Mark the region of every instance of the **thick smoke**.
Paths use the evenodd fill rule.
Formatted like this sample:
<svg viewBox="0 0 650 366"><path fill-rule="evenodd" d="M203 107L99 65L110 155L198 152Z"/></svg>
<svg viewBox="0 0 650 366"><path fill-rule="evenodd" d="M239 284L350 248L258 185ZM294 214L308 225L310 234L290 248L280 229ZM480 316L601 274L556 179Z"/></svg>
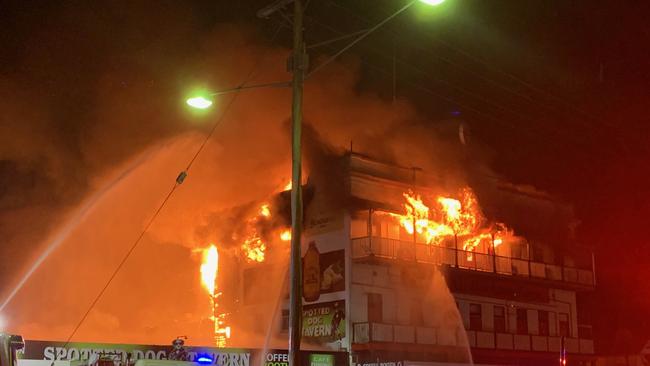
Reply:
<svg viewBox="0 0 650 366"><path fill-rule="evenodd" d="M169 191L178 173L186 168L213 124L218 123L214 134L193 164L184 185L179 186L130 258L77 333L75 340L163 343L176 335L187 334L194 343L211 344L208 297L200 286L198 272L199 250L212 242L227 246L231 235L251 209L284 186L290 177L289 148L290 90L280 89L254 90L223 96L207 114L191 114L182 107L183 94L197 87L219 90L248 82L257 83L289 79L284 67L288 50L267 44L264 38L245 26L219 25L208 31L182 10L164 6L156 18L147 9L137 9L126 16L112 8L103 16L88 8L71 6L57 10L43 28L24 34L25 51L0 83L0 106L3 111L0 127L0 232L5 242L0 246L2 294L8 293L34 258L60 235L60 229L96 191L107 189L89 212L73 224L74 228L5 310L9 330L23 334L28 338L65 339ZM404 101L386 102L371 93L358 91L358 62L348 61L330 65L308 81L305 90L306 148L307 172L319 170L334 161L332 157L351 149L407 166L415 166L447 176L451 185L462 185L469 152L452 138L445 137ZM136 160L142 162L123 178L115 179ZM115 30L113 16L124 24Z"/></svg>

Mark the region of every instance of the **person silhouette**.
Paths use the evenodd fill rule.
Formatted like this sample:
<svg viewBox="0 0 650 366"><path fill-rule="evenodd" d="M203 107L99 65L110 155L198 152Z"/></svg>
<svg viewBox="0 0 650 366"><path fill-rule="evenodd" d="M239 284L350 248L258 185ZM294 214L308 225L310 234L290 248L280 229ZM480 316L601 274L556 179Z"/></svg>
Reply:
<svg viewBox="0 0 650 366"><path fill-rule="evenodd" d="M184 346L184 338L178 337L172 341L173 350L168 354L168 359L170 360L185 361L189 361L189 356Z"/></svg>

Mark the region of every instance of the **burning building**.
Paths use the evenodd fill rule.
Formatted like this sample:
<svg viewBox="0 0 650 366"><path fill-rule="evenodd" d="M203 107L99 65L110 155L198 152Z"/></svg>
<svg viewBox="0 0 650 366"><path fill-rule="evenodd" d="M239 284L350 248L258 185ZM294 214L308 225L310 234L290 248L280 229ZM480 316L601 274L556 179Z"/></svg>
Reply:
<svg viewBox="0 0 650 366"><path fill-rule="evenodd" d="M440 177L423 171L384 163L359 154L349 153L335 163L334 171L312 171L306 187L303 252L303 347L349 351L354 364L429 362L472 362L490 364L557 364L560 357L568 357L569 362L592 363L594 353L590 327L579 304L580 294L593 290L595 283L592 252L573 243L572 231L575 224L570 207L558 202L548 195L530 188L512 185L487 176L474 191L468 187L446 187ZM268 293L252 293L265 279L270 268L286 268L286 258L253 263L242 269L239 296L242 307L254 309L256 303L270 302ZM285 333L288 326L286 287L275 308L280 315L271 320L275 332Z"/></svg>

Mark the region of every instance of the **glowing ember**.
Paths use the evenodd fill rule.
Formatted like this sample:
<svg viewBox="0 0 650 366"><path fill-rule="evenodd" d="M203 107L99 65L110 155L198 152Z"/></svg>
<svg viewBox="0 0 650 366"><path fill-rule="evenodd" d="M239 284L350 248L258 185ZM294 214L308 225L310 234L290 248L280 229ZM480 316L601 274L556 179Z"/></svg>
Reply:
<svg viewBox="0 0 650 366"><path fill-rule="evenodd" d="M289 229L285 229L287 230L283 230L280 235L280 239L283 241L290 241L291 239L291 230Z"/></svg>
<svg viewBox="0 0 650 366"><path fill-rule="evenodd" d="M212 305L212 314L211 318L214 323L214 332L215 342L217 347L225 347L227 341L230 337L231 333L231 328L225 324L226 313L220 313L218 309L219 305L218 300L221 295L217 290L217 285L219 261L219 256L217 248L214 244L209 245L211 246L203 251L203 262L200 267L202 285L208 290Z"/></svg>
<svg viewBox="0 0 650 366"><path fill-rule="evenodd" d="M260 262L264 262L265 256L266 245L258 236L254 236L245 239L244 243L242 244L241 248L247 260L251 261Z"/></svg>
<svg viewBox="0 0 650 366"><path fill-rule="evenodd" d="M284 186L283 191L288 191L292 189L292 182L290 179L287 184Z"/></svg>
<svg viewBox="0 0 650 366"><path fill-rule="evenodd" d="M271 215L270 209L268 204L264 204L260 207L259 214L261 216L266 217L270 217Z"/></svg>

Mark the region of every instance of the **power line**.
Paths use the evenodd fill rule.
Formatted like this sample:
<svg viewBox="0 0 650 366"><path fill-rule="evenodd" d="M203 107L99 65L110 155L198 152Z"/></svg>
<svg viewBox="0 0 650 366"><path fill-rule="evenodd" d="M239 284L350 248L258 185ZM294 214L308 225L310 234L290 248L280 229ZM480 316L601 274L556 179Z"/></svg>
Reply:
<svg viewBox="0 0 650 366"><path fill-rule="evenodd" d="M526 116L508 107L506 107L492 100L468 90L452 84L449 82L432 76L427 72L405 61L398 59L399 63L420 74L428 77L433 80L446 85L451 88L458 90L463 94L471 96L476 99L495 108L508 112L519 119L526 120ZM428 88L424 88L431 94L455 105L474 112L483 116L488 116L484 113L477 109L448 96L444 96L439 93L434 92ZM329 25L312 18L311 20L316 24L327 29L332 32L339 34L344 33ZM364 47L368 48L376 54L385 58L388 56L367 45ZM497 121L501 124L505 124L503 120L490 115L490 119ZM379 70L379 68L366 62L363 63L374 69ZM409 84L423 90L421 85L409 82ZM558 132L559 130L546 130L549 132ZM396 77L400 80L404 81L404 77ZM513 128L517 128L513 125L509 124ZM383 69L381 73L386 73Z"/></svg>
<svg viewBox="0 0 650 366"><path fill-rule="evenodd" d="M330 63L343 53L365 38L371 33L405 10L412 6L414 2L412 1L405 6L396 11L392 15L381 22L363 32L360 36L355 39L326 60L318 65L307 75L310 76ZM518 112L510 108L503 106L488 99L483 96L468 90L452 84L440 78L433 78L434 80L460 92L473 97L481 101L494 107L510 113L520 118L526 118ZM431 77L431 75L414 66L409 64L412 69L420 73ZM334 39L338 40L348 36L347 34ZM324 27L326 25L316 20L313 20ZM405 64L401 59L397 59L400 64ZM320 41L319 45L327 44ZM381 57L386 55L378 53ZM393 61L397 58L393 57Z"/></svg>
<svg viewBox="0 0 650 366"><path fill-rule="evenodd" d="M582 118L569 120L580 124L582 127L592 127L593 123L585 121L584 118L589 119L597 125L601 124L614 130L620 132L620 127L607 121L601 121L551 93L540 88L512 74L495 67L489 64L485 61L426 33L422 32L427 39L437 42L487 68L506 76L533 91L543 95L563 105L563 107L570 109L582 116ZM559 113L563 113L558 107L545 104L526 95L489 78L483 76L467 67L463 66L420 46L416 43L404 37L400 37L395 31L386 30L392 35L409 44L417 50L425 52L431 56L442 61L451 66L462 70L480 79L529 102L533 105L547 109ZM352 10L332 0L327 0L327 2L346 12L356 19L368 24L369 20L357 14ZM619 135L619 144L627 153L629 150L622 139ZM599 132L604 137L609 137L605 131Z"/></svg>
<svg viewBox="0 0 650 366"><path fill-rule="evenodd" d="M414 4L416 0L411 0L411 1L388 17L383 20L365 31L358 37L337 52L326 60L312 69L307 76L308 77L335 60L339 56L372 33L374 31L410 7Z"/></svg>
<svg viewBox="0 0 650 366"><path fill-rule="evenodd" d="M513 124L502 118L497 117L492 114L448 96L437 92L421 84L406 79L402 77L396 77L401 81L416 89L452 104L465 110L471 111L476 115L482 118L510 128L529 136L534 141L539 141L540 137L539 133L544 131L552 135L560 136L563 130L547 127L542 129L538 126L532 126L528 125L528 128L521 128L521 126ZM370 63L362 59L361 62L368 67L381 73L387 77L393 77L390 73L377 66ZM315 23L337 34L341 34L342 32L328 25L314 19L310 19ZM584 143L587 141L577 140L573 136L562 136L570 146L574 146L575 142ZM592 154L584 149L576 149L575 151L580 153L586 159L592 158ZM401 62L407 67L414 68L421 73L428 74L405 62ZM376 53L381 54L373 48L372 50ZM325 47L333 49L330 45ZM527 120L523 116L521 120Z"/></svg>
<svg viewBox="0 0 650 366"><path fill-rule="evenodd" d="M113 272L103 287L97 295L67 338L63 347L67 346L78 330L101 298L125 263L137 247L148 230L180 184L182 184L189 170L210 139L216 129L221 123L239 95L237 90L224 108L222 113L218 120L214 123L210 131L188 163L185 170L177 177L176 181L154 213ZM243 88L252 78L270 50L270 46L262 53L239 86L239 88ZM270 45L274 44L276 38L282 27L281 23L271 38Z"/></svg>
<svg viewBox="0 0 650 366"><path fill-rule="evenodd" d="M519 112L509 107L504 106L484 96L451 83L443 79L436 77L434 77L429 73L401 59L395 59L401 64L420 74L425 75L434 81L444 85L461 93L471 97L500 110L522 119L526 119L526 117ZM311 20L316 24L338 34L344 33L314 18L313 18ZM389 57L373 48L366 45L365 47L370 49L371 51L387 60ZM341 53L342 52L338 52L337 55ZM332 57L328 58L332 60Z"/></svg>
<svg viewBox="0 0 650 366"><path fill-rule="evenodd" d="M411 69L428 76L439 83L445 84L452 88L457 90L464 94L469 95L473 97L504 111L506 111L524 120L530 120L530 117L525 116L509 107L506 107L483 96L463 88L459 87L439 78L434 78L427 72L404 61L399 61ZM523 94L517 92L493 80L481 76L475 72L472 72L473 75L491 83L530 102L531 100L533 105L551 110L556 110L559 114L561 111L553 107L535 101ZM555 136L563 134L570 134L575 137L577 135L570 131L556 127L550 128L543 128ZM327 2L332 4L346 11L366 23L370 23L369 21L357 15L351 10L331 0ZM624 139L619 135L616 140L620 148L629 155L630 151L626 145ZM333 32L339 34L344 33L331 27L317 20L312 18L313 23L320 25ZM575 121L572 119L567 120L563 115L563 120L567 122L571 121L578 122L584 127L593 127L593 125L582 119ZM385 58L389 58L384 54L366 45L364 47ZM598 135L604 138L610 138L606 131L598 131ZM463 69L470 70L452 62L447 60L450 65ZM431 54L431 51L419 49ZM577 136L586 137L583 133ZM577 139L572 138L573 142ZM441 58L434 55L435 58ZM610 123L608 126L613 127ZM587 143L587 140L582 141Z"/></svg>
<svg viewBox="0 0 650 366"><path fill-rule="evenodd" d="M144 235L167 202L175 190L181 183L175 183L170 190L163 201L159 206L150 219L145 227L122 259L105 284L88 308L67 339L63 347L66 347L74 336L94 307L101 298L110 285L117 274L121 269L140 242Z"/></svg>
<svg viewBox="0 0 650 366"><path fill-rule="evenodd" d="M415 42L408 38L402 37L396 32L387 28L385 31L401 41L410 45L415 49L426 53L432 57L438 59L444 63L461 70L485 82L493 85L507 92L517 96L533 104L541 106L550 110L555 108L540 103L540 102L533 99L529 96L506 86L483 75L471 69L449 59L439 54L437 54L425 48L420 46ZM328 2L345 11L357 19L367 24L371 23L368 19L356 14L348 8L343 6L332 0L327 0Z"/></svg>

